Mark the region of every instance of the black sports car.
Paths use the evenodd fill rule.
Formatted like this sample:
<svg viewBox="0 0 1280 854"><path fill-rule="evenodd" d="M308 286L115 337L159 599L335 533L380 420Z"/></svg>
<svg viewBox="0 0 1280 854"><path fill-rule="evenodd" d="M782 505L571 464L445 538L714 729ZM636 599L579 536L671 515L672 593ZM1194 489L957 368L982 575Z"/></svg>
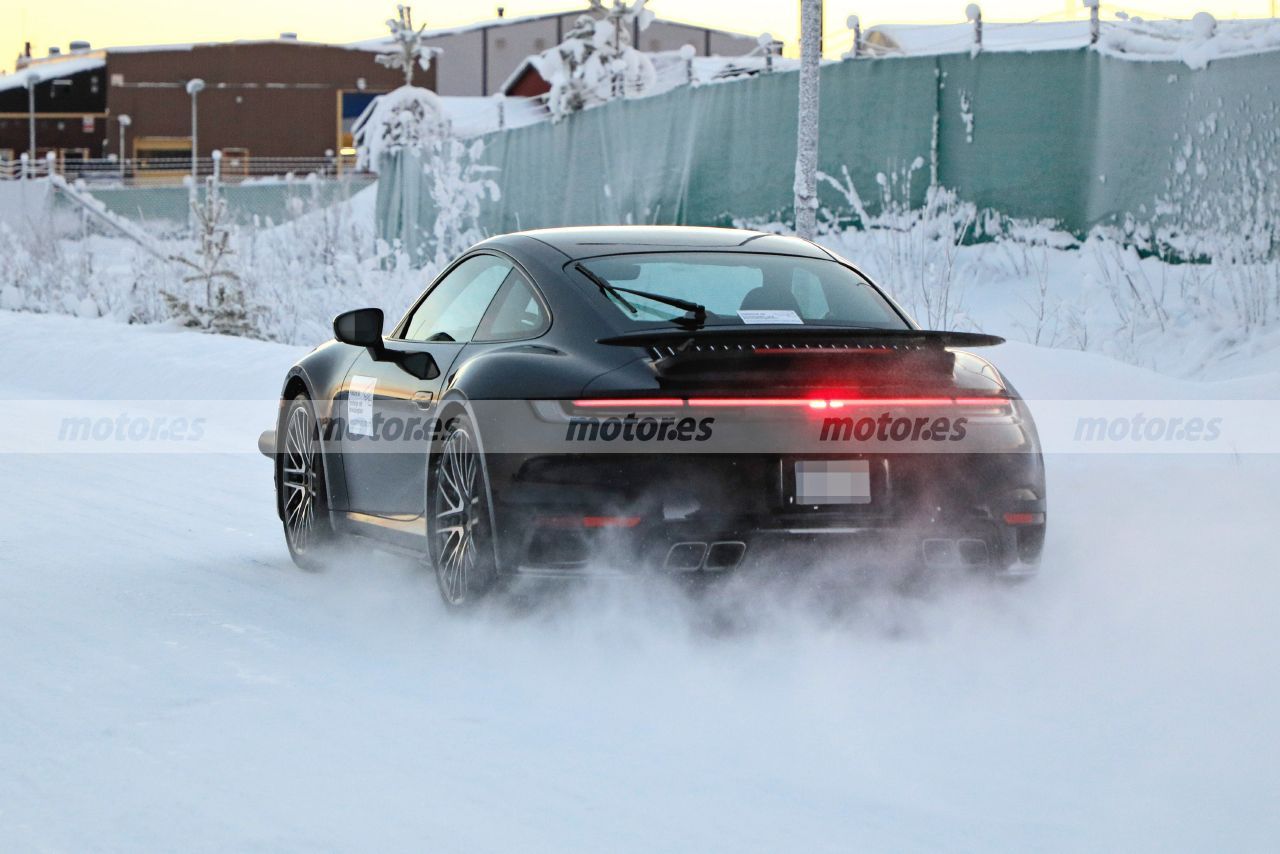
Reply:
<svg viewBox="0 0 1280 854"><path fill-rule="evenodd" d="M729 572L768 544L812 541L921 568L946 566L999 575L1029 575L1038 564L1045 528L1045 484L1039 442L1028 408L996 368L967 349L1000 343L994 336L924 330L852 265L810 241L731 228L605 227L540 230L499 236L476 245L441 273L387 336L379 309L359 309L334 319L335 338L298 361L285 378L277 430L264 433L260 446L274 459L278 510L291 554L304 567L317 565L340 538L363 537L428 559L450 606L471 602L502 577L648 571Z"/></svg>

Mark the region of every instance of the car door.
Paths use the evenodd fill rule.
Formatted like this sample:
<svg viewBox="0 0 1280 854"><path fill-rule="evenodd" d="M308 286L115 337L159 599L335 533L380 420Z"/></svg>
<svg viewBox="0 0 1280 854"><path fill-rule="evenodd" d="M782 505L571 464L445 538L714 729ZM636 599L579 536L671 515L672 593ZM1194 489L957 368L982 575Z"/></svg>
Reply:
<svg viewBox="0 0 1280 854"><path fill-rule="evenodd" d="M433 410L459 353L471 341L492 300L514 268L509 260L496 254L482 253L464 258L434 284L386 340L392 350L430 353L440 372L431 379L417 379L394 362L374 360L367 352L360 355L351 366L344 384L346 403L343 449L349 509L359 513L404 520L420 517L424 510L425 468Z"/></svg>

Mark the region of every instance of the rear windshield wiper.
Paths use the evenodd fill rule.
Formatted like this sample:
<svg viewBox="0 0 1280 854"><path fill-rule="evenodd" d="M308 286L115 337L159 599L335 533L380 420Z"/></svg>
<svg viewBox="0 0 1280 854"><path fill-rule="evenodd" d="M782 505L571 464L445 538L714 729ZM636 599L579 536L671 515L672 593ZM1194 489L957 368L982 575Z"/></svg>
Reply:
<svg viewBox="0 0 1280 854"><path fill-rule="evenodd" d="M681 309L689 314L685 317L674 320L696 326L705 324L707 313L706 307L698 303L670 296L616 286L595 273L581 263L575 263L575 269L584 275L604 293L613 297L634 315L638 311L622 294L628 294Z"/></svg>

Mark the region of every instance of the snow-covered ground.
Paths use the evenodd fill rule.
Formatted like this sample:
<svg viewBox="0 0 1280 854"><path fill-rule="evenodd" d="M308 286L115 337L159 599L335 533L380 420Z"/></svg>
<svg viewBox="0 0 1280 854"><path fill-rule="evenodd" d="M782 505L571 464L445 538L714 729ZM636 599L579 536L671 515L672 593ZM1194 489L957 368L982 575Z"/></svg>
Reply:
<svg viewBox="0 0 1280 854"><path fill-rule="evenodd" d="M1051 520L1042 577L1015 589L957 585L917 599L868 590L839 607L789 593L792 567L778 567L784 579L700 604L660 587L585 588L535 603L497 604L464 618L443 613L429 573L368 553L327 573L308 574L291 567L272 508L269 466L252 448L295 347L96 320L0 312L0 398L244 398L264 401L243 423L243 455L0 455L0 850L429 850L433 851L1272 850L1280 834L1280 741L1275 738L1280 589L1273 522L1279 459L1163 455L1049 457ZM1217 387L1159 376L1091 354L1007 344L994 355L1027 397L1073 396L1085 389L1154 396L1215 397ZM1249 380L1255 395L1280 393L1274 372Z"/></svg>

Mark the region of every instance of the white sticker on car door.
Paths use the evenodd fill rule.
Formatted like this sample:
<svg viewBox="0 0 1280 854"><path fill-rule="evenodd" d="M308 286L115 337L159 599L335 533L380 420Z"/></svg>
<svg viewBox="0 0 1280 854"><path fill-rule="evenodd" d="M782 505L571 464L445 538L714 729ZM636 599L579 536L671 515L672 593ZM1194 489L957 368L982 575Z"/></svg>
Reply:
<svg viewBox="0 0 1280 854"><path fill-rule="evenodd" d="M348 430L352 435L373 436L373 401L376 388L376 378L357 375L352 377L348 391L347 410Z"/></svg>

